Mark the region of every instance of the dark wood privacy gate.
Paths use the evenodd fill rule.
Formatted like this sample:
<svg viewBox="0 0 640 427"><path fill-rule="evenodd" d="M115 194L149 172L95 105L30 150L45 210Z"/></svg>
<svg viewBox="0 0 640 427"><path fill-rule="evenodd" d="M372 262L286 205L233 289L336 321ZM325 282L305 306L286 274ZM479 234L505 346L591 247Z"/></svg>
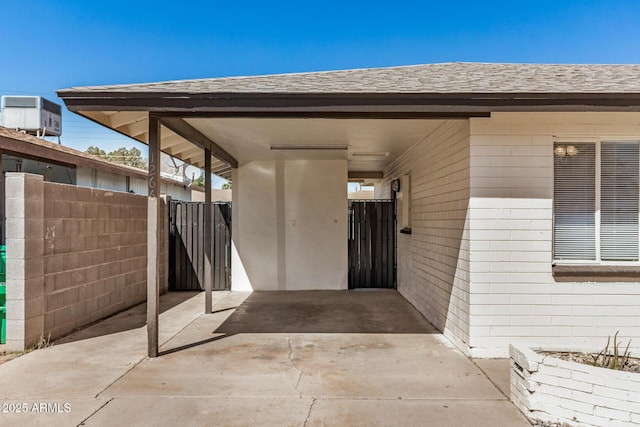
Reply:
<svg viewBox="0 0 640 427"><path fill-rule="evenodd" d="M395 200L349 200L349 239L348 244L349 266L349 276L348 281L349 289L362 288L386 288L395 289L396 285L396 211Z"/></svg>
<svg viewBox="0 0 640 427"><path fill-rule="evenodd" d="M204 269L205 265L204 236L204 202L194 202L172 201L169 212L170 229L169 252L169 289L173 291L192 290L204 290ZM231 256L231 203L212 203L212 261L213 265L212 278L212 290L230 290Z"/></svg>

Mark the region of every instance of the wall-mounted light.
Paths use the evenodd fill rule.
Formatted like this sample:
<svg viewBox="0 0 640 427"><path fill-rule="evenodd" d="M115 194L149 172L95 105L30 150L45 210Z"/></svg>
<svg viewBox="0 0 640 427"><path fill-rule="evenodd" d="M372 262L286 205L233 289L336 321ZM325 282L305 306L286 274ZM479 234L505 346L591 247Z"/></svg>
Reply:
<svg viewBox="0 0 640 427"><path fill-rule="evenodd" d="M318 144L270 144L270 150L347 150L349 145L340 145Z"/></svg>
<svg viewBox="0 0 640 427"><path fill-rule="evenodd" d="M354 152L350 154L353 157L385 157L389 156L390 152Z"/></svg>
<svg viewBox="0 0 640 427"><path fill-rule="evenodd" d="M559 145L554 148L554 153L559 156L562 157L568 156L572 157L578 154L579 150L573 145L561 146L563 145Z"/></svg>

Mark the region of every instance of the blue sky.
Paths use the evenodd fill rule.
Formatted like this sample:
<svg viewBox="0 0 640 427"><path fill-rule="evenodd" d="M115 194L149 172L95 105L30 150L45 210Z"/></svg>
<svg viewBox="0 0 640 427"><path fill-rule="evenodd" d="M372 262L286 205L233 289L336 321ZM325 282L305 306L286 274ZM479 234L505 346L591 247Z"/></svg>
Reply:
<svg viewBox="0 0 640 427"><path fill-rule="evenodd" d="M24 0L2 2L0 32L0 95L41 95L59 103L54 90L74 86L126 83L181 79L387 66L456 61L566 63L640 63L640 2L635 0L531 1L417 1L413 2L339 1L183 1L109 0L105 1L67 0ZM61 143L81 150L96 144L107 150L137 144L65 111Z"/></svg>

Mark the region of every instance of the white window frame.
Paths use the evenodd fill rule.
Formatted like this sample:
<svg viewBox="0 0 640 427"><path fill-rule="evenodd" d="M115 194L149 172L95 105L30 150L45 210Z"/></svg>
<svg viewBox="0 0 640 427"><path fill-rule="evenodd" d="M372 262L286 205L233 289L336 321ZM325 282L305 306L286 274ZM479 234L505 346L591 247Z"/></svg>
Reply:
<svg viewBox="0 0 640 427"><path fill-rule="evenodd" d="M595 149L595 242L596 260L559 260L553 259L552 265L591 265L614 266L640 266L640 261L603 261L601 258L601 162L601 143L627 143L632 142L640 144L640 137L634 137L626 138L617 136L611 137L601 137L597 138L591 137L580 137L560 138L556 137L553 139L552 148L556 143L565 144L595 143ZM555 227L552 223L552 250L553 252L554 233ZM638 238L640 243L640 226L639 228ZM554 174L555 176L555 168L553 168ZM640 191L638 196L640 200ZM639 224L640 222L640 213L639 215ZM555 152L551 155L555 156ZM555 192L553 196L555 200Z"/></svg>

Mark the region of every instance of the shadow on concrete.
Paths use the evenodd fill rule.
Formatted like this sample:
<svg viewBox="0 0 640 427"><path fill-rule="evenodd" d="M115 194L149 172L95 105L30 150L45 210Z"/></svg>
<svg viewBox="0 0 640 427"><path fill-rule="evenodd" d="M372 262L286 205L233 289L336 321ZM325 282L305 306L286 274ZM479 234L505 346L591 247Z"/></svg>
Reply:
<svg viewBox="0 0 640 427"><path fill-rule="evenodd" d="M65 336L55 340L55 344L62 344L136 329L146 326L146 302L143 303L83 327ZM160 313L167 311L200 293L191 291L189 292L168 292L162 295L160 299Z"/></svg>
<svg viewBox="0 0 640 427"><path fill-rule="evenodd" d="M257 291L248 296L235 310L214 332L230 335L244 333L371 333L394 334L427 334L440 333L419 312L396 291L390 290L371 290L365 291L358 290L354 291Z"/></svg>
<svg viewBox="0 0 640 427"><path fill-rule="evenodd" d="M441 333L395 290L365 289L344 291L256 291L248 295L241 293L232 293L213 307L211 317L206 316L187 328L199 329L202 321L211 326L212 321L220 326L209 329L203 328L199 334L200 339L180 344L160 352L161 356L196 348L217 341L244 334L435 334ZM186 333L195 338L199 333ZM218 315L227 316L221 319Z"/></svg>
<svg viewBox="0 0 640 427"><path fill-rule="evenodd" d="M183 345L165 350L159 352L159 356L163 356L197 347L206 344L217 341L226 338L236 334L230 334L228 335L221 335L202 340L196 342Z"/></svg>

